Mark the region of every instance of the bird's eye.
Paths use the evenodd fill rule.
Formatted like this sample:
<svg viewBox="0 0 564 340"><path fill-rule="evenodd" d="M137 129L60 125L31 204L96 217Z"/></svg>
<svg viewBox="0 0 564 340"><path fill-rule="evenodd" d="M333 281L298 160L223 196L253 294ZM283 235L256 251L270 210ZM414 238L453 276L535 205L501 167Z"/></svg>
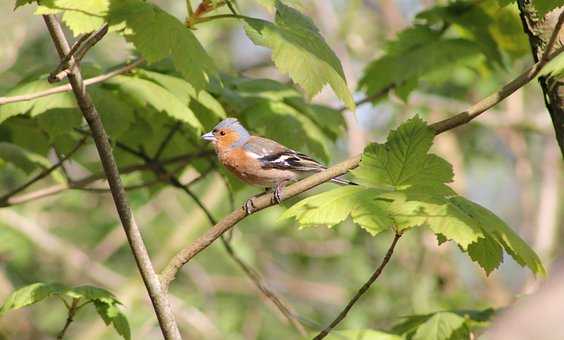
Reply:
<svg viewBox="0 0 564 340"><path fill-rule="evenodd" d="M220 131L220 135L224 136L226 133L225 131Z"/></svg>

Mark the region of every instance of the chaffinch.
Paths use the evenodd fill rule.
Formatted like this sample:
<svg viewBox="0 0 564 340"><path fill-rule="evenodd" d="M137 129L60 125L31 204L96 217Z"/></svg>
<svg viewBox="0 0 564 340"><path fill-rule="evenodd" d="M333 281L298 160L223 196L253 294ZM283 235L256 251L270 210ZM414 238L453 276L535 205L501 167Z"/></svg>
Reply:
<svg viewBox="0 0 564 340"><path fill-rule="evenodd" d="M311 157L286 147L272 140L251 135L236 118L226 118L218 124L209 132L201 136L204 140L212 142L220 162L235 175L248 184L274 190L274 198L277 204L282 200L281 191L284 185L291 181L297 180L307 175L325 170L327 168ZM355 184L337 176L331 180L339 184ZM253 207L251 198L245 204L245 212L250 213Z"/></svg>

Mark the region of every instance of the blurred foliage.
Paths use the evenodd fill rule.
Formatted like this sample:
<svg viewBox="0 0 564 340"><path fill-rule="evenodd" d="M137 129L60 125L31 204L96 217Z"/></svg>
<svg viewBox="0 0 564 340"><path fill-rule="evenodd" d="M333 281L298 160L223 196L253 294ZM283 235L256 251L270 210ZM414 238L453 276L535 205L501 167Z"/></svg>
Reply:
<svg viewBox="0 0 564 340"><path fill-rule="evenodd" d="M389 228L408 229L384 274L354 308L330 339L467 339L488 326L493 307L507 306L529 280L517 263L541 275L545 270L530 245L544 225L537 225L537 212L562 218L562 199L551 213L535 203L545 196L545 167L554 140L539 88L532 84L470 125L434 139L422 120L435 121L460 110L503 85L532 63L527 38L521 27L516 4L505 0L430 2L236 0L237 20L222 1L203 1L210 5L189 30L184 23L188 16L186 1L44 0L38 5L22 0L1 3L2 49L0 53L0 95L7 97L43 91L56 86L46 83L47 74L58 64L50 39L38 14L56 13L74 38L109 23L111 32L89 52L80 65L85 78L103 75L116 65L142 57L147 61L143 66L88 88L109 134L137 220L157 270L177 251L210 228L201 210L188 196L165 185L149 167L128 171L144 162L119 145L155 156L172 129L178 129L159 156L167 171L180 177L195 193L218 220L256 192L226 174L199 136L225 117L237 117L250 130L331 164L361 151L353 146L368 144L360 167L352 173L361 186L334 189L329 183L315 190L315 196L304 195L245 219L234 232L232 245L240 256L259 271L272 289L292 306L308 331L314 332L329 323L375 268L389 245ZM160 333L128 247L103 180L84 187L0 210L0 296L8 307L22 289L35 282L59 281L69 285L96 285L109 290L125 304L118 310L116 301L96 308L105 323L120 329L127 314L133 338L158 338ZM171 288L182 333L188 338L225 339L294 339L296 334L217 245L212 246L187 265ZM88 131L70 92L0 106L0 198L71 151ZM34 339L58 333L67 313L49 300L5 315L0 320L0 337ZM66 166L29 188L29 192L77 182L103 171L90 138ZM68 330L68 338L109 339L120 337L86 308ZM338 107L337 101L352 109L356 100L385 91L384 95L356 111L357 128ZM86 299L72 288L58 288L47 294ZM542 74L562 73L562 58L555 59ZM559 1L539 1L534 4L542 14L558 5ZM384 16L391 7L405 21L394 26ZM296 216L299 226L330 225L335 228L296 228L293 221L279 216ZM560 248L549 254L539 253L543 261L560 256ZM28 295L20 302L37 302ZM189 1L196 10L201 1ZM553 245L562 241L555 235Z"/></svg>

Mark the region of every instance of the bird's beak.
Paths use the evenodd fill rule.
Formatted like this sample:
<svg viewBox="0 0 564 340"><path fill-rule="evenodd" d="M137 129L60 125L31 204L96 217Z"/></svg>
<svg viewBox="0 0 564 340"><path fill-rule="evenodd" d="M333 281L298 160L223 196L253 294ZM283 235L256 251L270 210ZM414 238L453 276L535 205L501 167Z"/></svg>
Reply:
<svg viewBox="0 0 564 340"><path fill-rule="evenodd" d="M212 141L212 142L216 140L216 139L212 132L209 132L201 136L201 138L207 141Z"/></svg>

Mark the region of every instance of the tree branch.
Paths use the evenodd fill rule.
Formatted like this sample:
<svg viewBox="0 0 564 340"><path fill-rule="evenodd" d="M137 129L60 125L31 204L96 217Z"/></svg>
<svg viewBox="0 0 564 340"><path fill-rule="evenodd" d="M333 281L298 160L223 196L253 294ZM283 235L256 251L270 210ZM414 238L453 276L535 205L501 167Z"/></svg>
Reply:
<svg viewBox="0 0 564 340"><path fill-rule="evenodd" d="M72 87L70 83L65 85L57 86L44 91L22 95L7 97L0 97L0 105L31 100L55 94L72 91ZM144 58L140 58L132 62L118 68L105 74L90 78L83 81L84 86L87 86L103 82L118 75L126 73L145 62Z"/></svg>
<svg viewBox="0 0 564 340"><path fill-rule="evenodd" d="M358 291L329 326L322 330L313 340L319 340L325 338L333 328L337 326L346 316L350 310L359 299L370 287L380 275L385 267L389 261L392 255L396 245L402 234L396 232L396 233L381 263L375 271L368 280Z"/></svg>
<svg viewBox="0 0 564 340"><path fill-rule="evenodd" d="M111 189L114 202L132 251L150 297L163 334L166 339L181 340L180 332L177 325L165 290L161 288L160 281L154 270L139 229L132 215L120 177L118 168L114 158L107 134L102 124L100 116L87 92L78 66L74 64L68 77L77 101L78 105L90 128L105 172ZM55 46L62 59L70 50L69 46L59 23L53 15L44 15L43 17ZM73 59L71 56L71 64Z"/></svg>
<svg viewBox="0 0 564 340"><path fill-rule="evenodd" d="M58 168L63 166L63 163L67 160L83 146L87 138L88 137L83 137L71 150L68 154L58 160L55 164L48 168L44 170L28 181L22 185L14 189L1 197L0 198L0 207L4 207L10 205L8 201L11 197L20 192L24 190L36 182L44 178Z"/></svg>
<svg viewBox="0 0 564 340"><path fill-rule="evenodd" d="M536 77L544 65L562 52L562 48L552 54L543 62L539 61L497 92L483 99L466 110L451 117L435 123L429 126L438 134L444 132L469 122L501 101ZM168 287L175 277L178 270L200 252L206 248L224 233L247 216L243 208L239 208L227 216L190 245L178 252L170 261L161 272L161 281L164 287ZM330 180L335 177L341 175L358 166L361 156L357 155L320 173L315 174L284 188L282 196L286 199L293 197ZM273 194L269 193L253 199L255 209L254 213L273 205Z"/></svg>
<svg viewBox="0 0 564 340"><path fill-rule="evenodd" d="M91 48L107 34L109 25L105 24L95 32L91 32L84 35L74 44L70 50L61 61L55 70L51 72L48 78L48 82L53 83L58 82L65 78L70 72L72 68L75 64L78 64L88 51Z"/></svg>

